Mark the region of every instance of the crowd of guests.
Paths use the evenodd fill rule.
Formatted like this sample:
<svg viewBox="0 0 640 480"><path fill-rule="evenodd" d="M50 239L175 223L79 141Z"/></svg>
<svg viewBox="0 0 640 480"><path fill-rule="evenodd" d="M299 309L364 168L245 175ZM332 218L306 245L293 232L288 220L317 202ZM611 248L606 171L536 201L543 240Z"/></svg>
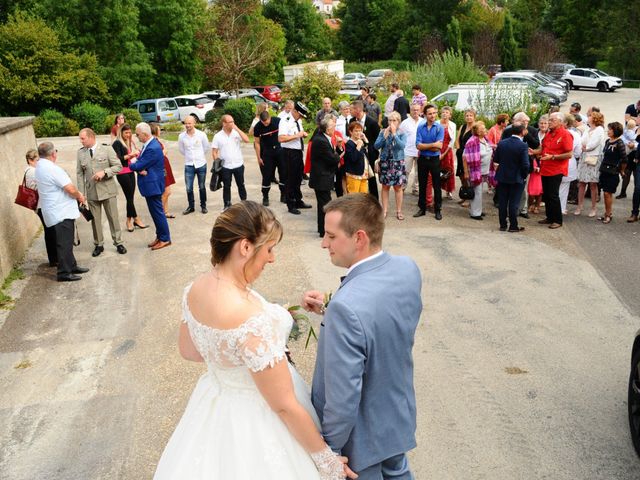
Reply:
<svg viewBox="0 0 640 480"><path fill-rule="evenodd" d="M442 220L443 198L453 199L458 176L460 205L469 209L469 219L482 221L485 216L485 193L490 193L499 212L500 230L519 232L518 218L545 213L538 223L560 229L571 202L577 205L572 214L582 215L588 197L590 204L587 215L607 224L613 220L613 198L625 198L632 174L635 182L632 212L627 222L638 222L640 195L637 148L640 137L639 121L640 103L628 106L624 126L618 122L607 123L597 107L591 107L584 116L578 103L572 104L568 115L555 110L539 118L535 127L524 112L499 114L489 130L472 109L464 111L464 123L458 127L453 121L451 108L431 105L417 84L409 101L395 84L383 109L366 87L357 101L336 104L326 97L321 108L315 115L316 127L305 146L306 133L302 120L312 115L304 104L288 100L279 114L272 117L267 108L259 108L250 129L262 178L262 204L269 207L272 184L278 184L280 200L294 216L312 207L303 201L301 186L307 177L317 200L317 228L319 236L324 236L324 207L332 197L365 192L380 200L385 218L393 200L396 219L402 222L405 190L418 196L416 218L432 212L436 220ZM81 271L73 257L74 227L67 222L80 217L79 203L92 225L95 258L103 253L102 212L106 214L114 247L119 254L126 254L118 215L116 180L120 185L126 201L126 231L148 228L139 217L135 198L136 184L147 204L156 228L156 239L148 245L153 251L172 245L167 220L176 217L168 210L168 199L175 180L157 124L139 123L134 131L122 114L117 114L111 133L111 144L97 142L95 132L84 127L78 136L82 146L77 153L76 188L67 174L55 164L58 152L48 141L27 152L26 185L39 191L38 213L45 230L45 243L50 266L58 266L58 281L79 280ZM207 214L207 183L209 157L221 164L223 211L232 205L231 185L235 182L240 200L248 198L244 180L245 167L241 144L251 141L228 114L222 117L222 128L210 143L206 134L195 127L194 119L188 116L178 140L178 150L183 157L187 203L184 216L195 212L194 182L197 178L201 213ZM603 196L604 212L598 216L597 206ZM614 197L621 182L620 195Z"/></svg>

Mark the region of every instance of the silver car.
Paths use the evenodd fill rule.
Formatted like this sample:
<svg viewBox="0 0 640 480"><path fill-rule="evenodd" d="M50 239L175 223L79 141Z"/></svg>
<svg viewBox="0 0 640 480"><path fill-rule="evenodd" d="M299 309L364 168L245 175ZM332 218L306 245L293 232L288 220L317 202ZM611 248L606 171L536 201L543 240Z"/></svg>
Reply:
<svg viewBox="0 0 640 480"><path fill-rule="evenodd" d="M366 85L366 78L364 74L360 73L346 73L342 78L342 89L360 89Z"/></svg>
<svg viewBox="0 0 640 480"><path fill-rule="evenodd" d="M366 85L370 87L374 87L378 85L384 76L384 75L388 73L392 73L392 69L377 69L370 71L366 78Z"/></svg>

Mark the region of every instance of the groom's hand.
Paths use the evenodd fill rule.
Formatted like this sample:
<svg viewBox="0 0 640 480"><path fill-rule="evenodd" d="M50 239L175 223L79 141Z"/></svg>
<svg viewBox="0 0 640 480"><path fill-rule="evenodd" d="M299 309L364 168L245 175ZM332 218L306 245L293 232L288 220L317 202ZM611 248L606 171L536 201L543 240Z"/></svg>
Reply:
<svg viewBox="0 0 640 480"><path fill-rule="evenodd" d="M347 477L347 478L354 479L358 478L357 474L351 470L347 464L348 460L348 458L343 456L338 456L338 458L344 465L344 470Z"/></svg>
<svg viewBox="0 0 640 480"><path fill-rule="evenodd" d="M313 312L317 314L324 314L324 293L319 291L312 290L304 293L302 301L302 306L306 311Z"/></svg>

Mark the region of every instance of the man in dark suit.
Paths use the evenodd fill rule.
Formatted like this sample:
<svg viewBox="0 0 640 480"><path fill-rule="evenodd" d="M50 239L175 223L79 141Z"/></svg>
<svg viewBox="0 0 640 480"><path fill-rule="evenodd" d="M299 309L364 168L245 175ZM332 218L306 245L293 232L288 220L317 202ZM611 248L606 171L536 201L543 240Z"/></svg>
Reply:
<svg viewBox="0 0 640 480"><path fill-rule="evenodd" d="M403 90L399 89L396 92L397 97L394 103L393 109L399 113L401 117L401 121L406 119L410 111L410 103L404 95Z"/></svg>
<svg viewBox="0 0 640 480"><path fill-rule="evenodd" d="M138 173L138 187L141 195L146 199L148 207L156 228L156 239L148 245L154 251L171 245L169 228L162 204L162 194L165 188L164 165L164 155L160 143L152 136L150 126L143 122L136 125L136 135L143 145L137 160L131 159L130 169Z"/></svg>
<svg viewBox="0 0 640 480"><path fill-rule="evenodd" d="M519 205L526 178L529 173L529 161L528 148L524 140L526 130L524 124L518 124L511 127L512 136L500 141L495 152L494 161L498 166L495 178L498 183L499 201L499 213L500 231L507 231L507 211L509 218L509 232L521 232L525 227L518 227L518 213Z"/></svg>
<svg viewBox="0 0 640 480"><path fill-rule="evenodd" d="M353 116L349 123L357 121L363 126L367 147L367 155L370 165L373 171L375 162L378 159L379 153L377 149L375 149L374 144L380 132L380 127L377 122L370 117L366 115L363 102L356 99L352 104L351 112ZM369 177L369 192L374 198L378 199L378 193L376 177L374 176Z"/></svg>
<svg viewBox="0 0 640 480"><path fill-rule="evenodd" d="M343 147L341 137L337 137L337 144L335 150L332 144L331 138L335 130L335 118L331 115L326 115L320 122L317 130L312 142L311 157L311 167L309 185L315 191L317 202L317 212L318 232L320 237L324 237L324 209L325 205L331 201L331 191L334 187L334 181L336 173Z"/></svg>

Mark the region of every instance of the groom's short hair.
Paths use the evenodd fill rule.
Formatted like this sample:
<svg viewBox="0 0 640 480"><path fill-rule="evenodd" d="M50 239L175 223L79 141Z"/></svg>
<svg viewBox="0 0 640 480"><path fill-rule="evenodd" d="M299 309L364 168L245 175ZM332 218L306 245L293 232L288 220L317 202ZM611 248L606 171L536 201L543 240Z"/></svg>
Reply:
<svg viewBox="0 0 640 480"><path fill-rule="evenodd" d="M381 247L385 224L381 205L374 197L368 194L360 193L355 193L336 198L328 203L324 208L325 213L337 211L342 213L339 227L349 235L351 236L359 230L365 231L370 241L371 246Z"/></svg>

